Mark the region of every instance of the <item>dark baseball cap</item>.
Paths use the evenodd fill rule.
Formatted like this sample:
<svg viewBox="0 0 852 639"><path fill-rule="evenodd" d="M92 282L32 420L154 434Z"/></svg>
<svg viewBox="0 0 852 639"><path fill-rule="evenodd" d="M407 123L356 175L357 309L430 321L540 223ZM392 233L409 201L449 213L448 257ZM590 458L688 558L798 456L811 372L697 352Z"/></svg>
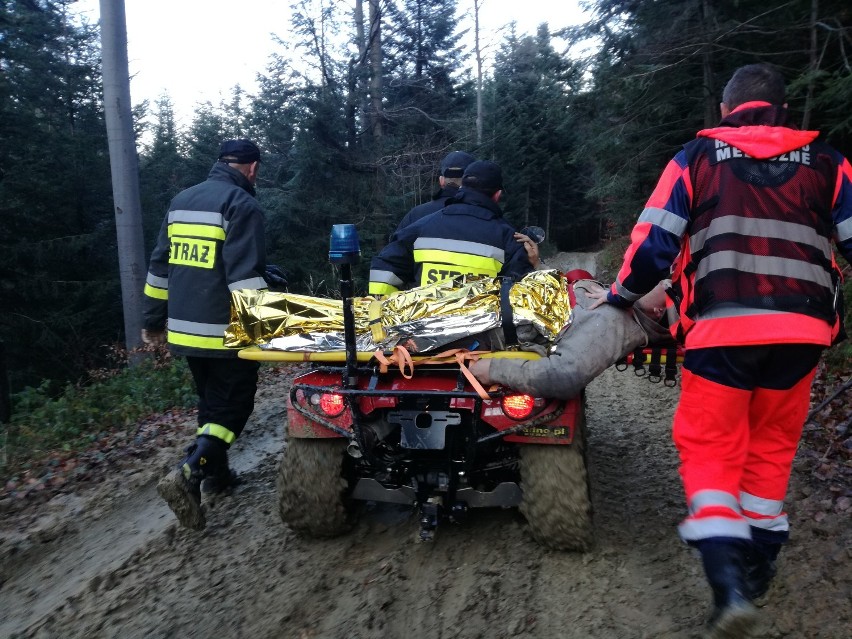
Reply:
<svg viewBox="0 0 852 639"><path fill-rule="evenodd" d="M462 179L462 186L484 191L490 191L495 192L503 189L502 174L501 168L493 162L485 160L477 160L468 165L464 172Z"/></svg>
<svg viewBox="0 0 852 639"><path fill-rule="evenodd" d="M220 161L242 164L248 164L256 161L260 161L260 150L254 143L246 139L237 139L233 140L226 140L221 143L218 159Z"/></svg>
<svg viewBox="0 0 852 639"><path fill-rule="evenodd" d="M444 177L453 177L455 178L462 177L465 168L471 163L475 161L475 157L463 151L454 151L445 156L441 163L441 175Z"/></svg>

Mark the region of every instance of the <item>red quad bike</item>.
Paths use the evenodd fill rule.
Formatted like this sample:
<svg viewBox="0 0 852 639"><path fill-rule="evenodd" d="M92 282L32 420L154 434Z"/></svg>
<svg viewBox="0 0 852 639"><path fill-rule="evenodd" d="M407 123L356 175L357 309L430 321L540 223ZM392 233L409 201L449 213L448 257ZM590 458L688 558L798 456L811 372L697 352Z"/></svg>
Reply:
<svg viewBox="0 0 852 639"><path fill-rule="evenodd" d="M584 401L582 396L566 401L534 397L502 389L484 400L472 389L456 363L419 365L411 380L397 371L380 372L379 366L363 365L356 368L354 386L346 386L347 369L343 366L320 366L296 379L289 396L287 446L280 464L277 485L280 516L295 531L312 537L331 537L347 531L354 523L355 505L360 501L387 502L420 508L420 539L429 540L441 520L457 521L473 507L518 507L527 520L533 537L545 546L558 549L585 550L592 536L591 510L586 473Z"/></svg>
<svg viewBox="0 0 852 639"><path fill-rule="evenodd" d="M359 502L402 504L420 510L420 539L431 540L440 521L458 521L473 508L518 508L527 521L532 535L542 545L556 549L586 550L592 539L591 505L587 481L584 400L582 395L567 401L528 396L502 387L484 399L475 391L456 362L418 364L412 377L378 363L369 353L356 353L351 305L352 286L350 265L357 254L357 234L353 245L339 249L352 225L336 225L332 232L331 261L340 264L346 346L345 362L314 364L310 371L296 378L289 393L286 448L279 466L277 489L280 517L295 532L314 537L331 537L344 533L354 525ZM487 356L515 356L519 353L494 353Z"/></svg>

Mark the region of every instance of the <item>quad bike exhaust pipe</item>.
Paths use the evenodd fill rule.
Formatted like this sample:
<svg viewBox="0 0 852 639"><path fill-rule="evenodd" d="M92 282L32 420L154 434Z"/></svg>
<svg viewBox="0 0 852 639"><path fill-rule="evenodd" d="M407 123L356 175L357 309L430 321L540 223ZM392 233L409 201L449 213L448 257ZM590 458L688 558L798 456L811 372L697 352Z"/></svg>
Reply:
<svg viewBox="0 0 852 639"><path fill-rule="evenodd" d="M349 456L355 459L360 459L364 456L360 446L357 441L351 440L347 446L346 451Z"/></svg>

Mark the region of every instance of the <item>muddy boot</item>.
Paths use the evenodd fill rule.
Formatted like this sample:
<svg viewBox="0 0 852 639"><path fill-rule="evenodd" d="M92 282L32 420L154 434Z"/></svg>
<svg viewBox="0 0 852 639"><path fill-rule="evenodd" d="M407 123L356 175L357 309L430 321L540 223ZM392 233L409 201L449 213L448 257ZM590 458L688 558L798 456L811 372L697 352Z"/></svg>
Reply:
<svg viewBox="0 0 852 639"><path fill-rule="evenodd" d="M227 469L226 445L213 438L201 436L187 450L187 455L176 468L158 482L157 489L159 494L167 503L178 519L182 526L196 530L204 529L206 522L201 505L201 483L205 476L219 472L223 464Z"/></svg>
<svg viewBox="0 0 852 639"><path fill-rule="evenodd" d="M752 601L762 604L764 598L777 571L776 566L776 561L781 548L787 537L787 533L774 533L770 531L758 531L752 530L753 540L745 553L745 583L748 596Z"/></svg>
<svg viewBox="0 0 852 639"><path fill-rule="evenodd" d="M745 583L745 554L748 542L743 540L722 538L711 538L694 543L701 553L705 574L714 594L714 610L709 622L708 639L745 639L750 637L758 619L758 612L749 599Z"/></svg>
<svg viewBox="0 0 852 639"><path fill-rule="evenodd" d="M240 479L236 472L226 466L223 471L204 477L201 483L201 493L208 495L225 495L230 494L231 490L240 483Z"/></svg>

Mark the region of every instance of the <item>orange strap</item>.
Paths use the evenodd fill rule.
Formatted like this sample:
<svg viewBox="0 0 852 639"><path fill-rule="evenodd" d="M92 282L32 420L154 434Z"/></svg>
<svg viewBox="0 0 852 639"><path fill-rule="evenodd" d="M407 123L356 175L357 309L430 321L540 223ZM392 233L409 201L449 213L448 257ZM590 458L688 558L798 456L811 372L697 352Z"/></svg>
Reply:
<svg viewBox="0 0 852 639"><path fill-rule="evenodd" d="M445 363L453 358L459 366L461 371L473 388L482 399L490 399L489 394L471 372L467 366L465 361L477 361L480 355L488 351L469 351L465 349L452 349L435 354L427 358L414 361L409 351L403 345L396 345L388 358L380 349L373 353L380 365L380 372L386 373L391 365L397 365L402 375L407 379L413 378L414 365L435 364Z"/></svg>
<svg viewBox="0 0 852 639"><path fill-rule="evenodd" d="M454 355L462 372L478 395L483 399L489 399L490 397L488 393L470 371L465 362L466 360L475 361L479 360L479 354L474 352L458 352Z"/></svg>
<svg viewBox="0 0 852 639"><path fill-rule="evenodd" d="M407 349L400 345L396 345L388 358L382 351L377 349L374 354L380 365L380 373L387 373L389 366L396 364L404 378L409 379L413 378L413 370L414 364L411 356Z"/></svg>

